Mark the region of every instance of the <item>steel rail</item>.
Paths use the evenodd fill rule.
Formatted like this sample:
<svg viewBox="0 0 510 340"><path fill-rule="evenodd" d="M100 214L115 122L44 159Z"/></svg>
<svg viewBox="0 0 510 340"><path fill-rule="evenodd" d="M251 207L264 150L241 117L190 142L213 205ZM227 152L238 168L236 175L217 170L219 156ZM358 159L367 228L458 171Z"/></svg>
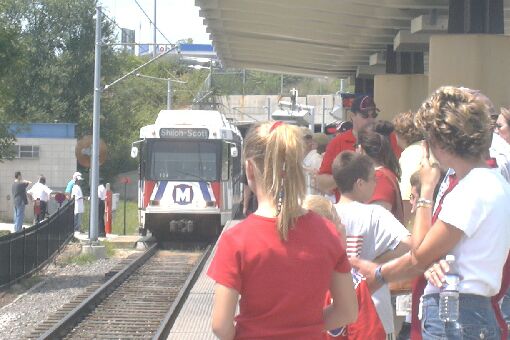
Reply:
<svg viewBox="0 0 510 340"><path fill-rule="evenodd" d="M137 269L156 253L157 248L157 244L154 244L143 254L123 269L117 273L101 286L87 298L72 310L62 319L43 334L39 336L38 340L53 339L58 339L63 337L70 330L88 313L92 310L108 296Z"/></svg>
<svg viewBox="0 0 510 340"><path fill-rule="evenodd" d="M167 338L172 327L194 284L197 280L201 273L201 271L208 259L214 246L209 244L199 260L189 275L174 301L170 307L164 318L161 322L159 327L152 339L155 340L162 340Z"/></svg>

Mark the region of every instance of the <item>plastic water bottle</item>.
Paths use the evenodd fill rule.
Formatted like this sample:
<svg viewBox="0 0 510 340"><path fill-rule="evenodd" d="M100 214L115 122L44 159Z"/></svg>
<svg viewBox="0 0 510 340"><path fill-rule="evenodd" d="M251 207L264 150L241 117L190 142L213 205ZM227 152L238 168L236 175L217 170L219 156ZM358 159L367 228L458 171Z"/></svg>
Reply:
<svg viewBox="0 0 510 340"><path fill-rule="evenodd" d="M447 255L446 260L449 266L449 272L444 275L446 280L441 289L439 296L439 318L444 322L456 322L459 317L459 286L460 278L456 267L454 255Z"/></svg>

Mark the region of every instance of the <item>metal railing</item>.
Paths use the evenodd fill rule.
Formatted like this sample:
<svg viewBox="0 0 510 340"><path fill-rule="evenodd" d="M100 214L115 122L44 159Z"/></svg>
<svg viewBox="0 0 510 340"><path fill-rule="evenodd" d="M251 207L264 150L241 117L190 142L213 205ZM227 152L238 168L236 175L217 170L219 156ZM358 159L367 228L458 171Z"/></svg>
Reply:
<svg viewBox="0 0 510 340"><path fill-rule="evenodd" d="M7 235L0 237L0 289L5 287L30 274L37 270L48 262L66 242L70 240L74 233L74 201L69 201L52 215L48 218L20 232Z"/></svg>

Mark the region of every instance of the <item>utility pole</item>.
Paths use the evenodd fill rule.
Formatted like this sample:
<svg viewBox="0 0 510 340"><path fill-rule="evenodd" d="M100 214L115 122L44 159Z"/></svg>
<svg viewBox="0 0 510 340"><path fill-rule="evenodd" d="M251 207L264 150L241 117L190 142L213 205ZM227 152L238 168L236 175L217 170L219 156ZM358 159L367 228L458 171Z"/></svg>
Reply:
<svg viewBox="0 0 510 340"><path fill-rule="evenodd" d="M101 79L101 43L102 39L101 30L101 18L102 14L100 5L96 9L96 24L95 47L94 87L93 104L93 135L91 167L91 178L90 195L91 199L89 229L89 237L91 242L97 242L98 236L98 193L99 171L99 147L100 125L100 102L101 92L102 92L100 83Z"/></svg>
<svg viewBox="0 0 510 340"><path fill-rule="evenodd" d="M167 110L171 110L172 104L172 93L171 82L172 82L169 78L167 81L168 85L167 86Z"/></svg>
<svg viewBox="0 0 510 340"><path fill-rule="evenodd" d="M155 80L163 81L167 81L167 110L171 110L172 106L172 90L173 92L172 86L172 82L183 84L187 83L187 82L174 79L170 78L162 78L145 75L138 73L137 72L136 77L138 77L145 78Z"/></svg>
<svg viewBox="0 0 510 340"><path fill-rule="evenodd" d="M157 0L154 0L154 9L153 26L153 41L154 45L153 50L153 57L156 57L157 53L156 36L156 15L156 4Z"/></svg>

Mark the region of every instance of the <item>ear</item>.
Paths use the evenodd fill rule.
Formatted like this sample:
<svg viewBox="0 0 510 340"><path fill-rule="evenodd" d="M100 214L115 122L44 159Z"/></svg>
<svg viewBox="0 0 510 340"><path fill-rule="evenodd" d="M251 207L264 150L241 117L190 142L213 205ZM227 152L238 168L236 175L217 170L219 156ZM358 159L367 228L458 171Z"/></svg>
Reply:
<svg viewBox="0 0 510 340"><path fill-rule="evenodd" d="M361 188L364 182L361 178L358 178L354 184L354 188L352 188L356 190Z"/></svg>
<svg viewBox="0 0 510 340"><path fill-rule="evenodd" d="M254 181L255 176L254 173L254 166L251 160L245 160L245 170L247 179L251 181Z"/></svg>

